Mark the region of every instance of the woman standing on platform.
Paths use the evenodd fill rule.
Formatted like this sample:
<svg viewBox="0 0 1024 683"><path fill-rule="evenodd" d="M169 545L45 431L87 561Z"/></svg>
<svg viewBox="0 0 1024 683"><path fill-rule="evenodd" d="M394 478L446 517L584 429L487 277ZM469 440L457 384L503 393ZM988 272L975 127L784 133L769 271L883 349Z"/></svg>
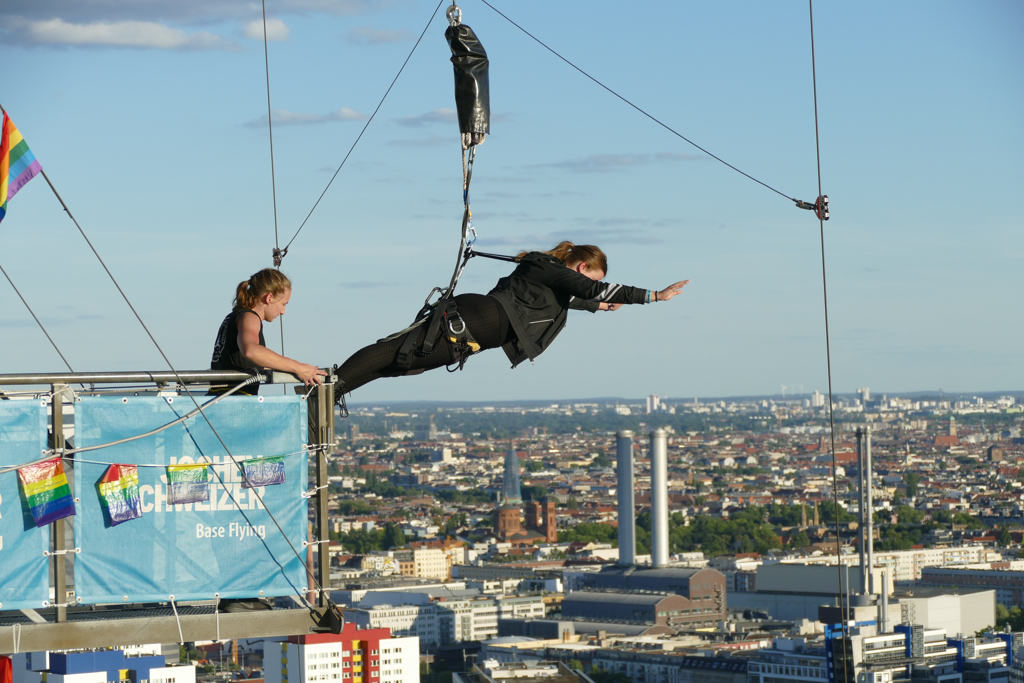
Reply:
<svg viewBox="0 0 1024 683"><path fill-rule="evenodd" d="M243 372L252 372L267 368L295 375L307 385L318 384L326 373L315 366L303 363L278 354L266 347L262 327L263 322L271 322L284 313L291 296L291 282L283 273L270 267L256 273L237 286L232 312L223 320L217 335L211 361L211 370L235 370ZM241 388L237 393L247 395L258 394L258 383ZM233 385L213 385L210 389L210 394L218 394L228 390Z"/></svg>

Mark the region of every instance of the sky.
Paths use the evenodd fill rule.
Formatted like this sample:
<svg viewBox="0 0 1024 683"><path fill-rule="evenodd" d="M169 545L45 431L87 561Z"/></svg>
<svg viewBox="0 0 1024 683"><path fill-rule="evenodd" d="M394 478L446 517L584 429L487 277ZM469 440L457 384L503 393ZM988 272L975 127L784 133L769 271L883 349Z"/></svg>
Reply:
<svg viewBox="0 0 1024 683"><path fill-rule="evenodd" d="M355 403L413 400L468 401L658 396L681 398L828 391L820 229L813 214L712 159L582 76L478 0L465 0L460 7L490 55L491 134L478 153L471 194L479 250L501 252L549 248L562 239L599 245L609 254L609 281L657 290L689 277L684 293L670 302L594 314L572 312L565 332L541 357L512 371L500 350L474 357L462 373L435 372L372 383L352 394ZM940 2L817 2L814 17L822 188L833 208L824 230L832 375L834 392L995 391L1023 389L1024 221L1016 201L1024 184L1024 4L1008 1ZM227 0L8 0L0 5L0 102L177 369L207 368L215 335L238 282L270 264L275 235L261 5ZM326 367L410 323L431 287L447 284L456 258L462 209L460 153L443 7L358 145L295 241L281 267L295 285L284 323L285 355ZM813 201L818 192L808 5L800 2L654 2L492 0L491 4L600 81L702 147L787 196ZM429 0L266 0L278 232L282 245L295 234L387 89L437 5ZM164 370L166 365L41 177L12 198L0 230L0 261L76 371ZM0 279L0 374L63 371L63 364L6 281ZM475 259L465 271L460 292L487 292L509 264ZM281 351L280 327L266 324L268 346Z"/></svg>

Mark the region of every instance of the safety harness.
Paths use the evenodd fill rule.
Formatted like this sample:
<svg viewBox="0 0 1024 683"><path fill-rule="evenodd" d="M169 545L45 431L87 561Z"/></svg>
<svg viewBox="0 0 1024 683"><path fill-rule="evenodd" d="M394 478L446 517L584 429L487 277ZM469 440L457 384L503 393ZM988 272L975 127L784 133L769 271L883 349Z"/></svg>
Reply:
<svg viewBox="0 0 1024 683"><path fill-rule="evenodd" d="M400 334L407 333L395 360L400 369L410 370L415 357L429 355L442 340L442 334L453 345L455 358L454 369L449 365L449 371L461 370L469 356L479 351L480 346L463 318L459 313L454 298L455 289L468 261L475 253L472 248L477 236L472 220L469 191L477 146L483 143L489 131L489 61L485 50L472 29L461 22L461 9L453 3L446 13L449 23L445 36L451 50L455 81L455 97L461 137L463 168L463 191L464 211L461 233L461 240L455 269L448 287L432 289L412 325ZM437 292L440 298L432 304L429 299ZM413 331L426 325L422 335Z"/></svg>

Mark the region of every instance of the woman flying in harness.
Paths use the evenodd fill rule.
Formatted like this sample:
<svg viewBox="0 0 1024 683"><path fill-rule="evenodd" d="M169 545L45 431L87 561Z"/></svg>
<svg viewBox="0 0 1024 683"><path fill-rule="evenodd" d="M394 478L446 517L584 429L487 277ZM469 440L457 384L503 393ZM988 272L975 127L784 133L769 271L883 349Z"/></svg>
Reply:
<svg viewBox="0 0 1024 683"><path fill-rule="evenodd" d="M511 275L500 280L488 295L463 294L452 297L457 316L448 316L437 343L423 347L428 327L422 319L409 328L358 351L334 370L340 382L335 390L336 399L380 377L396 377L463 362L466 356L486 349L502 347L514 367L525 360L533 360L549 346L565 325L568 308L591 311L618 309L622 304L642 304L668 301L680 293L689 280L679 281L659 291L601 282L608 270L606 255L597 247L564 241L548 252L523 252L517 256L518 265ZM402 362L400 353L410 334L415 336L415 348L430 348L413 354L410 361Z"/></svg>
<svg viewBox="0 0 1024 683"><path fill-rule="evenodd" d="M306 385L319 384L326 373L318 368L280 355L266 347L262 327L264 321L271 322L284 313L291 296L291 282L283 273L271 268L265 268L237 286L232 312L223 320L217 335L211 361L211 370L235 370L246 372L267 368L293 374L300 378ZM237 393L247 395L258 394L258 383L241 388ZM232 385L213 385L210 389L210 394L220 394L230 389Z"/></svg>

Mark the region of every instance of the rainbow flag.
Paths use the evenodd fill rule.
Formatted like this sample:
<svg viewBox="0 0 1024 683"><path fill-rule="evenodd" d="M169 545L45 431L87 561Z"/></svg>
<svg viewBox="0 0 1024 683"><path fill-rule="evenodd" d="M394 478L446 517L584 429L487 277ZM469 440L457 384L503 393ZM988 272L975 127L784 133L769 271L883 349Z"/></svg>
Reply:
<svg viewBox="0 0 1024 683"><path fill-rule="evenodd" d="M8 201L26 184L36 175L42 171L41 166L8 115L4 111L2 129L0 133L0 203L0 222L5 217Z"/></svg>
<svg viewBox="0 0 1024 683"><path fill-rule="evenodd" d="M119 524L142 516L139 487L138 468L134 465L111 464L98 485L101 498L101 503L108 516L111 527Z"/></svg>
<svg viewBox="0 0 1024 683"><path fill-rule="evenodd" d="M168 466L168 504L183 504L209 501L208 469L206 464L193 464L191 465L176 465Z"/></svg>
<svg viewBox="0 0 1024 683"><path fill-rule="evenodd" d="M40 527L60 519L75 515L75 507L61 459L55 458L18 469L19 479L36 525Z"/></svg>
<svg viewBox="0 0 1024 683"><path fill-rule="evenodd" d="M284 456L277 456L267 458L244 460L242 465L246 481L242 483L243 488L263 487L272 485L285 483L285 469Z"/></svg>

